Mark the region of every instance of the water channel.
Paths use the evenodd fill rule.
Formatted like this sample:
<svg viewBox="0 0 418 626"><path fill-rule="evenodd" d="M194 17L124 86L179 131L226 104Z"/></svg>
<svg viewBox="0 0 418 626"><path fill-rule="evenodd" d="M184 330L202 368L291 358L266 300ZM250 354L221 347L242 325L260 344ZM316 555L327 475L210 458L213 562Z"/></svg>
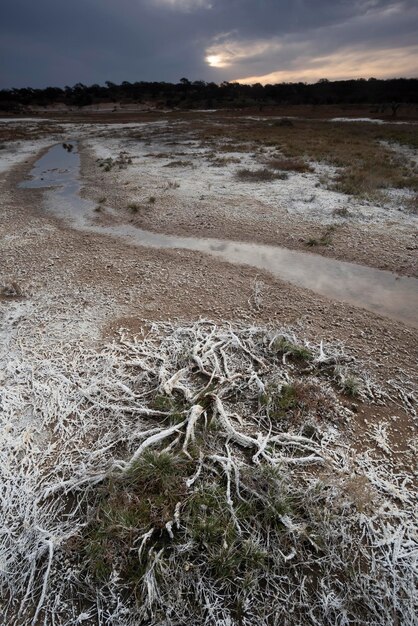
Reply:
<svg viewBox="0 0 418 626"><path fill-rule="evenodd" d="M95 204L80 197L80 159L77 148L77 142L72 142L72 150L65 149L61 144L52 146L35 164L28 179L19 184L24 188L50 188L45 200L45 207L55 215L65 219L75 228L122 238L131 245L161 248L173 248L193 250L216 256L228 262L252 266L269 272L278 278L330 298L349 303L390 318L418 327L418 279L402 277L390 272L352 263L339 261L308 252L300 252L274 246L217 239L196 238L167 235L142 230L131 225L97 226L93 222Z"/></svg>

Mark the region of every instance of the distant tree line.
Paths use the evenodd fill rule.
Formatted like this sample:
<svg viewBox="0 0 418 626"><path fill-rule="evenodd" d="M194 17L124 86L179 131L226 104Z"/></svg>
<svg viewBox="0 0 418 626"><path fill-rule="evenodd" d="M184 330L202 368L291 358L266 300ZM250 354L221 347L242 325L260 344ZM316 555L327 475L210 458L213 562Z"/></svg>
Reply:
<svg viewBox="0 0 418 626"><path fill-rule="evenodd" d="M339 81L330 81L323 79L314 84L299 83L261 84L248 85L231 82L217 83L201 81L191 81L183 77L178 83L154 82L123 82L119 85L108 81L103 85L95 84L88 86L81 83L63 88L49 87L43 89L27 88L0 90L0 109L4 111L17 112L22 111L29 106L45 106L61 104L77 108L102 103L144 104L164 108L196 109L260 107L278 105L358 104L391 105L393 115L402 103L418 103L418 79L408 79L404 78L383 80L373 78Z"/></svg>

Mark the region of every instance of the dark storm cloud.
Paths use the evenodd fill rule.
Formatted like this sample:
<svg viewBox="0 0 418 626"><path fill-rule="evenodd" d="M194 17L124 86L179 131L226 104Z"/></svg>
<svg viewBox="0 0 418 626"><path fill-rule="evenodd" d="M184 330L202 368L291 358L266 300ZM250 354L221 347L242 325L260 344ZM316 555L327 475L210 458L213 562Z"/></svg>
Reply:
<svg viewBox="0 0 418 626"><path fill-rule="evenodd" d="M320 72L324 77L331 73L341 78L370 69L370 73L418 75L418 64L414 59L418 50L418 7L415 0L184 0L38 0L3 0L0 24L0 81L2 87L59 85L111 81L159 80L176 81L183 77L218 81L246 77L255 80L278 75L278 80L315 80Z"/></svg>

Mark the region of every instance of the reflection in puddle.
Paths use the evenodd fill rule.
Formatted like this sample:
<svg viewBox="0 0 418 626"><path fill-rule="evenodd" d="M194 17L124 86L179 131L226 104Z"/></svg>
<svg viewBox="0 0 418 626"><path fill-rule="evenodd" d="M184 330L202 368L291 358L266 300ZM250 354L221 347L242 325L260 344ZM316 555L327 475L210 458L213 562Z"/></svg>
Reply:
<svg viewBox="0 0 418 626"><path fill-rule="evenodd" d="M203 252L233 263L246 264L270 272L279 278L331 298L349 303L397 320L418 326L418 279L401 277L393 273L351 263L338 261L310 253L298 252L279 247L223 240L171 236L145 231L129 225L98 226L92 223L95 204L80 197L79 156L76 143L72 151L67 151L60 145L56 145L37 161L31 173L32 180L23 182L20 186L26 188L54 187L46 197L46 207L56 215L70 221L74 227L92 232L122 237L131 244L160 248L178 248Z"/></svg>

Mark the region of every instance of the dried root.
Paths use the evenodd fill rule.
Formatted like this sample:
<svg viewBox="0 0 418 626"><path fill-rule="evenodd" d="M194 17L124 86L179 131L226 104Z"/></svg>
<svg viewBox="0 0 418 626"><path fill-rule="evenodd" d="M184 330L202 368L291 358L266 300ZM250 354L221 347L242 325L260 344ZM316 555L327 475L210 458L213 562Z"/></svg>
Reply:
<svg viewBox="0 0 418 626"><path fill-rule="evenodd" d="M44 624L133 625L146 624L173 626L178 624L283 625L414 624L417 543L411 477L398 474L366 454L353 456L341 435L350 420L350 412L339 399L348 375L355 377L357 396L365 401L384 402L385 396L338 347L303 343L287 330L219 326L202 321L185 328L156 324L143 341L124 338L98 351L74 345L48 347L13 335L2 358L5 365L0 398L0 471L1 475L0 578L2 601L0 623L16 626ZM373 436L382 448L388 447L384 427L376 427Z"/></svg>

